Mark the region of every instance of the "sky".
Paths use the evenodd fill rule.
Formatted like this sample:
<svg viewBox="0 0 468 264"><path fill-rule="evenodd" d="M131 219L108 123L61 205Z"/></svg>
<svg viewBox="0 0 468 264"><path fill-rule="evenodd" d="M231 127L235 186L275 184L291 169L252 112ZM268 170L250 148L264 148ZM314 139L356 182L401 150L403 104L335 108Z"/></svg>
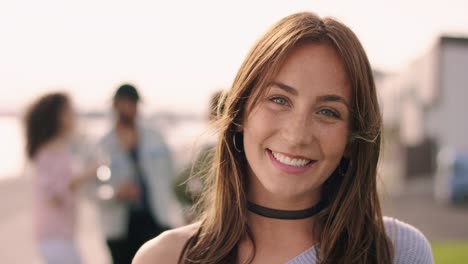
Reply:
<svg viewBox="0 0 468 264"><path fill-rule="evenodd" d="M333 16L346 24L357 34L366 50L373 67L388 72L398 72L413 60L427 52L441 33L468 35L468 1L454 0L437 1L371 0L337 1L333 0L321 1L255 1L251 0L221 1L148 1L90 0L71 1L61 0L0 0L0 111L22 111L27 104L43 93L57 90L69 93L80 110L107 110L110 106L112 95L120 83L129 82L137 86L144 97L144 107L150 111L165 110L183 112L200 112L205 110L210 94L218 89L228 89L246 54L257 38L274 23L283 17L298 11L312 11L321 16Z"/></svg>

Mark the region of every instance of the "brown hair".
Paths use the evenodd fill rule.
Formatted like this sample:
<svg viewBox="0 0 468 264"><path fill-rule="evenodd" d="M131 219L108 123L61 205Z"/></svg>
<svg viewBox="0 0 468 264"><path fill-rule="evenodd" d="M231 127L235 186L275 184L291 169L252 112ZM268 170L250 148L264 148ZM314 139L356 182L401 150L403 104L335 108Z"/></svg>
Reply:
<svg viewBox="0 0 468 264"><path fill-rule="evenodd" d="M224 102L223 104L224 96L224 92L221 90L219 90L211 95L209 106L209 113L210 119L215 120L220 116L224 109Z"/></svg>
<svg viewBox="0 0 468 264"><path fill-rule="evenodd" d="M64 108L68 104L69 100L68 95L61 93L51 93L42 96L29 107L25 115L24 120L26 143L26 154L29 159L33 159L38 150L42 145L58 135L61 129L60 116Z"/></svg>
<svg viewBox="0 0 468 264"><path fill-rule="evenodd" d="M247 161L244 153L236 151L233 139L243 116L248 113L261 95L266 92L268 83L275 76L288 54L301 43L320 43L329 45L335 49L343 61L352 90L351 136L349 146L349 158L345 177L339 177L340 173L333 173L324 184L322 193L329 202L328 206L317 218L323 228L320 235L319 263L378 263L391 264L393 259L393 247L385 232L376 185L376 168L379 157L381 137L381 118L371 68L363 47L353 32L345 25L332 18L321 18L311 13L297 13L284 18L272 27L253 47L244 61L234 81L225 103L225 109L219 123L219 139L206 189L199 205L203 213L200 217L201 225L197 233L188 240L179 259L179 263L235 263L239 242L246 237L252 240L247 223L246 189L247 177Z"/></svg>

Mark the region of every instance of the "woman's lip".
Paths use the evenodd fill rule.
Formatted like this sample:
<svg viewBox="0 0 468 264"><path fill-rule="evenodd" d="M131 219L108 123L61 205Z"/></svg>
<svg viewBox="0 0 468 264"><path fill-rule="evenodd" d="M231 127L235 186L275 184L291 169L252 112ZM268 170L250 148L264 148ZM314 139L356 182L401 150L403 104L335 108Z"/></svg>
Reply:
<svg viewBox="0 0 468 264"><path fill-rule="evenodd" d="M306 165L302 167L293 166L282 163L276 159L273 155L271 150L267 149L266 152L271 161L273 165L281 171L288 174L299 174L303 173L312 167L315 162L317 161L311 161Z"/></svg>

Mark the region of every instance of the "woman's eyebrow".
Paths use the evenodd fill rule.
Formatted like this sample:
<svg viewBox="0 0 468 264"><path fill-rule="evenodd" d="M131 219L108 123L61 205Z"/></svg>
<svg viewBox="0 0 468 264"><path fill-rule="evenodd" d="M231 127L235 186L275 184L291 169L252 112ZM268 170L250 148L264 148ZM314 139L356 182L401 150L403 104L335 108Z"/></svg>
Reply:
<svg viewBox="0 0 468 264"><path fill-rule="evenodd" d="M272 86L276 86L276 87L285 91L286 92L296 96L298 95L298 90L290 86L277 81L275 81L271 83Z"/></svg>
<svg viewBox="0 0 468 264"><path fill-rule="evenodd" d="M317 101L322 102L339 102L345 105L348 109L349 110L351 109L349 105L346 100L342 97L338 95L334 94L329 94L331 95L323 95L318 97Z"/></svg>
<svg viewBox="0 0 468 264"><path fill-rule="evenodd" d="M334 94L326 94L328 95L323 95L318 97L317 101L320 102L339 102L345 105L348 109L349 110L351 109L347 101L342 97L338 95ZM293 87L283 83L276 81L275 81L270 84L286 92L296 96L299 94L297 89Z"/></svg>

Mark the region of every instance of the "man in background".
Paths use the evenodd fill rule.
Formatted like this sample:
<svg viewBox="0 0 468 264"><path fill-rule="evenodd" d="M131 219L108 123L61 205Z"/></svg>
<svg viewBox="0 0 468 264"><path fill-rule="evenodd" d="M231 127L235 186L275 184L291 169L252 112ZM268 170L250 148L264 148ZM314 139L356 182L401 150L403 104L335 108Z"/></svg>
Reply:
<svg viewBox="0 0 468 264"><path fill-rule="evenodd" d="M115 126L100 140L100 147L109 156L111 177L104 183L112 188L113 194L111 198L99 200L99 210L101 214L102 225L114 264L129 264L140 246L167 229L171 226L171 219L177 218L177 213L173 213L175 208L171 185L171 180L173 176L173 164L169 150L161 135L156 131L145 126L138 120L138 106L141 98L135 87L129 84L124 84L118 88L113 99L113 107L115 115Z"/></svg>

